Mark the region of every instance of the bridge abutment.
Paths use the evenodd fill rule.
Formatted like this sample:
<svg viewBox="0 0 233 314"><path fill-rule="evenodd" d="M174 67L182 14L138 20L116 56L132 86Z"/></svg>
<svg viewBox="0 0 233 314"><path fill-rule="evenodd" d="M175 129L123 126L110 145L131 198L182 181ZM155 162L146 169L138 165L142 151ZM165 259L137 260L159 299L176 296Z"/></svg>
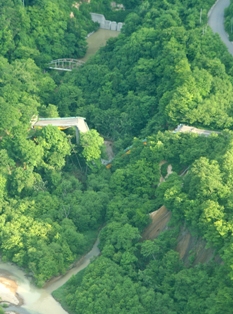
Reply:
<svg viewBox="0 0 233 314"><path fill-rule="evenodd" d="M116 21L110 21L105 19L104 15L96 13L91 13L91 17L93 22L95 22L99 23L101 29L111 30L120 32L122 27L125 24L121 22L117 23Z"/></svg>

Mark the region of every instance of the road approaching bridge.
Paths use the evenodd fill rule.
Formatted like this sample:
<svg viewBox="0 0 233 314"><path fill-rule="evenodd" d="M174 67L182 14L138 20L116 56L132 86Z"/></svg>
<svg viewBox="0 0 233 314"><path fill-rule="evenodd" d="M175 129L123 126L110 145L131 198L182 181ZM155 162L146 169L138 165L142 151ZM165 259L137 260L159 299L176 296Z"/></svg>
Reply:
<svg viewBox="0 0 233 314"><path fill-rule="evenodd" d="M210 10L208 14L208 23L214 33L218 33L221 38L221 39L228 49L228 50L233 56L233 43L229 41L228 36L229 35L225 32L224 25L224 11L230 4L230 0L217 0L216 2Z"/></svg>
<svg viewBox="0 0 233 314"><path fill-rule="evenodd" d="M44 127L48 125L56 126L60 129L66 129L71 127L75 127L76 131L76 138L77 144L79 141L80 131L81 133L85 133L90 130L85 120L85 118L81 117L76 117L56 118L43 118L33 117L31 121L31 124L32 128L39 128Z"/></svg>

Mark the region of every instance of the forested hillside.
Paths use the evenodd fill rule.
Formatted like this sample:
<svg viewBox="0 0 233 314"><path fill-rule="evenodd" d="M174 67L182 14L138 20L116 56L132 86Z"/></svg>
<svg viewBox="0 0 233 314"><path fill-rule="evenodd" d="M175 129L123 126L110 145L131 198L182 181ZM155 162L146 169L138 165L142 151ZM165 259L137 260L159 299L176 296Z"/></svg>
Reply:
<svg viewBox="0 0 233 314"><path fill-rule="evenodd" d="M78 58L84 56L87 48L85 38L87 34L98 27L91 21L90 15L88 10L82 9L82 5L78 10L73 4L75 3L71 0L26 0L20 1L9 0L1 2L0 7L1 20L0 45L1 55L5 57L10 61L17 59L23 59L32 58L39 64L51 61L51 60L64 57L73 57ZM71 12L73 12L73 18L69 17Z"/></svg>
<svg viewBox="0 0 233 314"><path fill-rule="evenodd" d="M1 173L0 177L1 209L1 255L4 260L11 260L31 271L39 286L52 276L64 272L69 264L76 258L77 254L82 254L88 243L91 234L86 232L97 230L103 219L104 208L109 196L103 190L99 191L92 187L92 183L85 185L75 177L76 167L71 173L70 168L75 156L83 162L82 154L88 158L87 149L79 147L79 155L70 156L74 148L72 143L63 132L56 128L49 126L40 130L30 131L30 119L38 110L48 114L52 112L56 114L56 106L50 105L46 108L44 104L48 94L55 86L54 82L48 75L44 75L31 59L26 60L16 60L9 64L6 59L1 57L1 65L0 78L1 82L0 95L0 105L1 117L0 130L1 134L0 149L0 163ZM91 202L94 197L95 202Z"/></svg>
<svg viewBox="0 0 233 314"><path fill-rule="evenodd" d="M87 117L88 121L103 134L116 140L130 138L141 135L145 136L162 129L172 128L182 122L215 129L232 128L232 77L232 59L217 35L213 35L211 30L206 26L208 9L214 1L199 4L188 1L184 2L162 1L151 2L146 1L127 17L126 24L120 36L109 41L106 47L80 70L78 75L74 72L65 76L63 80L63 84L59 87L51 101L57 103L62 114L81 114ZM65 91L70 89L73 84L72 98ZM202 7L202 23L200 27L200 11Z"/></svg>
<svg viewBox="0 0 233 314"><path fill-rule="evenodd" d="M111 10L109 1L94 1L90 4L84 3L75 8L72 1L26 1L22 2L9 0L0 5L1 28L0 35L0 200L1 216L0 250L3 261L13 261L28 271L40 287L53 276L64 273L72 262L92 245L99 229L101 255L55 294L71 312L83 314L123 313L206 314L232 313L233 284L232 280L233 252L232 248L233 130L233 95L232 91L233 60L220 40L207 26L207 13L214 1L171 0L143 1L124 0L124 4L128 11L122 31L118 38L114 38L82 67L69 73L49 73L44 71L43 65L54 58L67 57L79 58L85 54L87 33L97 28L90 18L89 12L95 8ZM206 265L193 265L191 258L189 268L184 265L175 249L178 232L183 224L196 235L205 239L208 245L213 247L222 262L212 261ZM35 113L45 117L84 116L93 130L81 136L80 145L76 145L73 130L63 132L51 126L33 131L30 127L30 119ZM141 234L150 221L148 214L164 204L173 214L168 230L154 240L142 241ZM178 123L183 123L218 130L209 137L171 132ZM100 164L100 158L103 140L98 133L114 142L116 156L109 169ZM159 185L162 161L172 165L173 173L167 180ZM183 170L188 168L187 175L180 176Z"/></svg>
<svg viewBox="0 0 233 314"><path fill-rule="evenodd" d="M72 279L54 295L59 299L61 293L64 304L74 313L185 313L232 313L232 302L231 295L233 291L232 275L232 211L231 207L232 187L231 154L233 135L232 131L225 131L220 135L214 134L207 138L192 134L175 134L167 132L148 137L146 146L140 141L135 141L130 154L125 154L114 161L112 168L112 174L109 185L112 196L107 206L106 214L107 224L100 233L101 247L101 256L89 267L82 273ZM195 236L203 237L212 248L219 254L223 262L219 263L214 260L206 265L192 265L195 258L190 251L190 260L189 267L184 266L175 249L179 229L184 223ZM169 229L160 235L157 239L141 242L141 234L143 229L148 223L148 213L158 208L163 204L172 211L172 218ZM172 165L174 171L165 182L158 186L160 174L160 160L165 160ZM183 178L178 175L189 166L188 172Z"/></svg>
<svg viewBox="0 0 233 314"><path fill-rule="evenodd" d="M100 233L102 255L93 264L71 280L54 295L73 313L210 313L232 313L232 262L231 199L232 195L231 170L231 152L232 132L223 129L232 129L232 58L218 37L206 26L208 10L214 2L166 1L151 2L147 1L135 9L134 13L128 16L122 33L117 39L113 39L77 73L66 75L54 99L59 100L59 110L65 114L81 114L87 116L90 124L103 134L114 140L116 149L126 147L134 136L148 139L146 141L136 140L127 154L122 150L112 164L109 185L111 197L106 210L107 224ZM204 238L221 258L221 263L213 261L206 265L191 265L196 256L191 256L189 268L183 265L175 248L179 227L185 224L194 235ZM159 208L163 204L173 212L169 230L153 241L140 242L142 231L149 222L148 213ZM160 130L172 129L181 122L188 124L223 131L207 138L191 134L156 133ZM163 159L172 164L174 172L165 182L158 186L160 175L160 163ZM67 95L63 99L61 92L72 83L77 93L77 99L72 98L72 103ZM183 178L178 175L189 166L188 172ZM202 8L202 19L200 25L200 12Z"/></svg>
<svg viewBox="0 0 233 314"><path fill-rule="evenodd" d="M44 117L59 117L57 106L49 103L50 94L56 89L56 84L49 74L39 67L40 61L51 60L56 57L71 56L79 57L84 55L86 47L85 36L96 27L91 20L89 12L83 13L72 6L72 1L25 1L25 6L20 2L7 1L1 4L0 16L2 25L0 35L1 39L0 74L0 189L1 223L0 244L1 256L4 261L12 261L25 268L34 278L38 286L42 286L52 276L64 273L69 265L79 256L90 248L97 235L97 230L104 221L105 207L109 198L107 190L96 188L95 180L85 181L86 173L85 159L89 163L94 159L99 157L102 140L96 131L84 136L78 149L74 144L72 136L75 132L71 131L69 136L52 126L32 131L30 123L32 116L38 114ZM71 19L69 15L71 10L75 12L75 16ZM91 150L90 145L95 139L95 148ZM103 187L105 181L103 177Z"/></svg>

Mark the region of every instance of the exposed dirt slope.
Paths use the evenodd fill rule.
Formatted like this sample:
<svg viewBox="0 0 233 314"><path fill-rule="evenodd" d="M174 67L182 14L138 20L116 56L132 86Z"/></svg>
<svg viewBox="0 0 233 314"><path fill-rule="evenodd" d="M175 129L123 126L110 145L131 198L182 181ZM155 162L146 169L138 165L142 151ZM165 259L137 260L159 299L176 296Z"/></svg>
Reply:
<svg viewBox="0 0 233 314"><path fill-rule="evenodd" d="M143 240L154 239L163 231L166 229L167 229L167 224L169 221L171 217L171 212L167 210L165 206L162 206L162 207L155 211L150 214L152 221L144 231L142 236Z"/></svg>
<svg viewBox="0 0 233 314"><path fill-rule="evenodd" d="M207 263L214 258L217 262L221 262L221 260L218 256L215 257L215 251L210 248L206 248L206 241L199 237L199 238L192 235L184 225L180 231L177 240L177 245L175 249L177 250L180 256L180 260L181 258L187 266L191 264L195 265L199 263ZM155 211L150 214L152 221L144 231L142 235L142 240L148 240L148 239L152 240L156 238L160 233L168 228L168 223L171 217L171 212L167 210L166 206L162 206L162 207Z"/></svg>
<svg viewBox="0 0 233 314"><path fill-rule="evenodd" d="M193 236L191 234L186 227L183 226L180 231L177 241L178 243L176 247L176 249L179 253L181 258L187 266L191 264L195 265L199 263L207 263L213 259L214 258L216 262L221 262L221 260L219 256L215 256L215 250L211 248L206 248L206 241L199 237Z"/></svg>

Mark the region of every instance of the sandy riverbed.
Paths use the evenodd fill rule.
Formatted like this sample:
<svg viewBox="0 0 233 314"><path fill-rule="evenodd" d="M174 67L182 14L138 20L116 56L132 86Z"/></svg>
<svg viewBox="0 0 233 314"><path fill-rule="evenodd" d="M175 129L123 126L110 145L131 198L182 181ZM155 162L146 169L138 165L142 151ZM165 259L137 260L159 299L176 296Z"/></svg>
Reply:
<svg viewBox="0 0 233 314"><path fill-rule="evenodd" d="M22 305L23 303L23 302L22 298L20 298L17 292L17 290L18 286L16 282L10 279L4 277L0 277L0 293L1 303L10 303L16 305Z"/></svg>

